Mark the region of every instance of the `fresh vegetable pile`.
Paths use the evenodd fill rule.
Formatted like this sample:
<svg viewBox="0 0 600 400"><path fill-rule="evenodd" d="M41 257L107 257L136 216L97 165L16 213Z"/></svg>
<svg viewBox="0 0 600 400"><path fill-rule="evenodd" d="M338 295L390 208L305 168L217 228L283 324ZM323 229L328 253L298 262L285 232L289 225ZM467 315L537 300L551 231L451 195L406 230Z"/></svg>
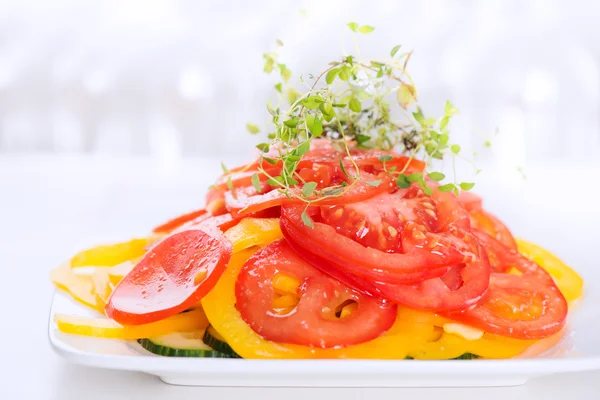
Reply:
<svg viewBox="0 0 600 400"><path fill-rule="evenodd" d="M437 161L466 159L459 145L450 142L450 121L459 111L448 101L440 118L428 117L417 104L417 90L406 66L412 54L394 46L388 59L362 59L349 55L333 61L319 74L298 80L308 90L301 94L290 81L292 73L275 52L264 53L264 72L278 74L278 105L267 104L272 123L256 161L224 172L208 192L205 209L188 213L157 227L148 237L87 250L52 272L52 281L82 303L106 315L99 319L55 315L59 331L106 338L134 339L151 352L165 356L275 358L465 359L531 356L550 348L561 337L568 314L568 304L581 296L583 283L578 275L550 253L534 244L515 240L506 225L483 208L481 199L469 191L475 183L461 182L433 169ZM347 25L355 36L373 33L373 27L352 22ZM78 273L79 267L95 267L93 274ZM256 135L261 128L249 122L247 129Z"/></svg>
<svg viewBox="0 0 600 400"><path fill-rule="evenodd" d="M323 197L307 206L303 199L283 195L277 188L262 181L260 194L248 179L259 167L256 162L225 173L218 181L230 181L229 187L216 185L208 195L207 209L186 214L156 228L150 237L84 251L52 273L53 282L81 302L106 314L107 318L82 318L56 314L57 327L64 332L110 338L137 339L146 349L164 356L270 358L387 358L400 359L503 358L517 356L536 344L542 351L558 339L567 318L568 302L581 296L582 282L578 275L541 247L514 239L505 224L482 208L481 199L471 193L442 192L431 180L432 195L426 195L417 182L400 189L386 170L392 164L410 173L423 170L424 164L388 150L385 168L380 151L352 149L353 158L361 160L356 173L382 182L377 186L359 183L335 197ZM316 183L316 192L346 182L351 160L324 141L314 141L296 172ZM92 274L76 273L82 266L96 266Z"/></svg>

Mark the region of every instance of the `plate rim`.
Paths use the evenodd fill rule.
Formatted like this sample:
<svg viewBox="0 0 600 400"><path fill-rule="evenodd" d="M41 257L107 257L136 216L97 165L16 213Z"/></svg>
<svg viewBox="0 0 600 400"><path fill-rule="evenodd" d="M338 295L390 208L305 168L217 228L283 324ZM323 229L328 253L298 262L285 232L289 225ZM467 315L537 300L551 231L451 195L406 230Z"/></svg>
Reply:
<svg viewBox="0 0 600 400"><path fill-rule="evenodd" d="M57 354L74 363L87 366L126 371L138 371L156 374L174 373L189 374L204 373L219 374L223 373L256 374L258 370L261 375L284 376L291 374L316 375L328 374L333 375L362 373L387 375L400 373L412 376L426 374L448 375L467 374L478 376L493 374L518 375L544 375L556 373L578 372L600 370L600 356L584 357L492 360L375 360L353 359L286 359L280 360L258 359L219 359L175 357L163 357L150 354L129 355L97 354L77 350L66 344L56 335L57 329L53 319L57 291L54 290L52 297L48 321L48 339L53 349Z"/></svg>

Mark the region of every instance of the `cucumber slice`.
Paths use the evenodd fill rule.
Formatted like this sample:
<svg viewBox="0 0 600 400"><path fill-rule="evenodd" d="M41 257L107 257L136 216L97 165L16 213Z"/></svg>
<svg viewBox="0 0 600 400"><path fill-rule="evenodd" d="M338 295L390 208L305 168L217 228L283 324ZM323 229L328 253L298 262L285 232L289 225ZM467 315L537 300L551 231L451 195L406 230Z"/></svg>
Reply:
<svg viewBox="0 0 600 400"><path fill-rule="evenodd" d="M231 356L215 350L204 343L202 339L204 335L205 331L195 331L197 332L179 333L174 333L154 338L138 339L138 343L147 350L158 355L172 357L194 357L217 358L231 358Z"/></svg>
<svg viewBox="0 0 600 400"><path fill-rule="evenodd" d="M203 340L204 344L214 349L219 352L223 353L232 358L241 358L231 347L219 333L211 326L209 326L204 333Z"/></svg>

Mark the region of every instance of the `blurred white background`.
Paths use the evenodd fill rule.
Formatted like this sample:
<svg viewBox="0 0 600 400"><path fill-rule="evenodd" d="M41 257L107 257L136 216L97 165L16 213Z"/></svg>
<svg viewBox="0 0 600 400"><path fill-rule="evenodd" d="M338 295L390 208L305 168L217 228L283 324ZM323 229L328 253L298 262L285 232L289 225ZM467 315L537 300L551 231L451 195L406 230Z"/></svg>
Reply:
<svg viewBox="0 0 600 400"><path fill-rule="evenodd" d="M205 190L220 172L219 159L230 165L248 157L258 139L245 132L248 120L264 125L268 118L264 103L273 93L273 79L263 73L262 52L274 50L277 37L285 43L280 58L298 75L321 71L326 63L353 47L346 23L352 20L377 27L374 33L360 37L364 57L387 55L396 44L415 50L410 66L425 112L439 115L447 98L462 111L452 124L454 141L476 149L499 128L491 149L479 153L484 172L477 179L476 191L484 195L486 207L504 220L517 236L526 237L551 249L595 284L600 210L590 201L573 201L576 190L592 199L600 197L600 186L590 184L590 177L600 176L600 81L600 1L351 0L257 1L141 0L0 0L0 259L6 284L0 292L0 315L20 329L0 329L0 343L12 343L0 352L5 367L0 367L0 398L80 399L82 393L96 398L179 397L209 392L183 391L149 382L144 375L105 372L70 366L53 354L47 343L48 309L52 291L47 272L84 247L145 234L156 224L186 211L202 207ZM599 374L553 378L515 390L493 389L469 392L481 398L592 398ZM310 392L313 398L330 398L333 392ZM525 167L527 181L521 180L515 166ZM264 390L253 396L269 399Z"/></svg>
<svg viewBox="0 0 600 400"><path fill-rule="evenodd" d="M375 33L361 37L361 47L366 55L386 55L398 43L415 51L411 66L425 110L438 116L445 100L450 99L462 112L454 124L455 141L470 143L475 148L499 128L493 150L496 160L519 165L540 161L587 162L600 158L599 102L600 46L600 2L543 0L468 1L454 0L397 1L319 0L295 1L258 0L200 1L139 0L90 2L77 0L1 0L0 5L0 153L88 153L146 155L168 163L185 156L246 155L257 139L246 132L245 122L266 123L265 101L273 92L273 80L262 72L262 53L274 49L276 37L285 43L280 58L293 69L296 79L301 73L320 72L327 62L352 48L348 20L376 26Z"/></svg>

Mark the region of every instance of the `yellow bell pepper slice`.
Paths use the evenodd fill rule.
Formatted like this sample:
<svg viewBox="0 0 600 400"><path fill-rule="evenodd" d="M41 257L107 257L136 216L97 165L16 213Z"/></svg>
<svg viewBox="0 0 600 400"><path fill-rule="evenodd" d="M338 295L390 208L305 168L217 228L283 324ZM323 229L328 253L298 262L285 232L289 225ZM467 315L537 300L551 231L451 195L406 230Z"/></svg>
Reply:
<svg viewBox="0 0 600 400"><path fill-rule="evenodd" d="M400 359L405 358L409 350L414 347L416 343L421 343L430 339L433 326L429 326L425 329L409 329L416 324L399 322L402 326L391 330L379 338L363 344L337 349L322 349L299 345L277 343L266 340L252 330L245 322L236 308L235 285L239 272L248 258L256 251L258 247L252 247L234 254L225 272L216 285L201 301L203 307L212 326L238 354L245 358L286 358L290 359L313 358L363 358ZM241 231L246 228L252 232L260 232L264 234L251 234L247 236L254 237L251 243L255 246L265 245L281 237L278 224L271 223L267 231L265 226L253 219L246 219L225 233L231 240L246 240L246 236ZM238 244L237 248L248 246L248 241L242 246ZM235 250L237 242L233 242Z"/></svg>
<svg viewBox="0 0 600 400"><path fill-rule="evenodd" d="M127 242L118 243L106 245L97 246L83 251L74 256L71 260L71 267L75 268L80 267L94 266L111 267L133 259L139 258L145 254L147 246L153 243L156 239L154 236L147 238L143 238L133 239Z"/></svg>
<svg viewBox="0 0 600 400"><path fill-rule="evenodd" d="M127 261L125 262L110 268L108 271L108 276L110 281L112 285L116 286L125 276L131 272L138 260L133 261Z"/></svg>
<svg viewBox="0 0 600 400"><path fill-rule="evenodd" d="M78 275L73 272L69 263L65 263L51 271L51 280L57 287L69 293L77 301L100 312L104 313L104 307L102 304L98 304L97 298L95 293L94 282L91 275Z"/></svg>
<svg viewBox="0 0 600 400"><path fill-rule="evenodd" d="M200 307L193 310L183 313L158 321L147 324L132 326L123 326L112 320L107 318L95 318L81 317L62 314L55 314L54 320L59 330L65 333L105 338L121 339L130 340L143 338L160 336L174 332L189 332L208 328L209 323L204 312Z"/></svg>
<svg viewBox="0 0 600 400"><path fill-rule="evenodd" d="M245 218L236 225L228 230L225 235L233 243L233 254L254 246L263 246L283 237L280 227L278 218L261 219L259 218Z"/></svg>
<svg viewBox="0 0 600 400"><path fill-rule="evenodd" d="M556 284L567 300L571 302L581 297L583 293L583 280L580 275L568 266L552 253L537 245L521 239L517 239L518 250L522 255L536 263L550 274L553 278Z"/></svg>
<svg viewBox="0 0 600 400"><path fill-rule="evenodd" d="M114 288L110 280L108 272L105 268L97 268L91 276L94 288L94 292L96 299L96 303L99 308L100 306L104 315L104 309L112 292Z"/></svg>

